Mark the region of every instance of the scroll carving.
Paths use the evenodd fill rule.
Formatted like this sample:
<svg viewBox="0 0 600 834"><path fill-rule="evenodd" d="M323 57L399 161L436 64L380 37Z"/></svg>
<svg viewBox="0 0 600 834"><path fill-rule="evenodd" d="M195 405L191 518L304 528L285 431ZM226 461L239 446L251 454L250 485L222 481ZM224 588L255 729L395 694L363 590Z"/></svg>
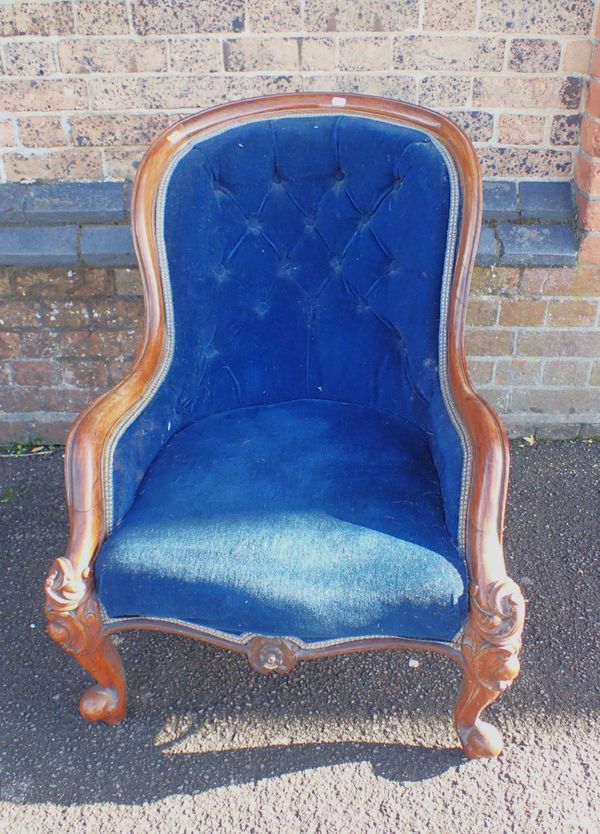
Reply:
<svg viewBox="0 0 600 834"><path fill-rule="evenodd" d="M46 581L46 605L47 629L49 636L67 652L75 656L79 663L95 677L99 685L93 687L84 693L80 701L80 711L83 717L91 721L104 721L115 724L124 717L126 702L126 685L121 661L112 643L102 632L102 618L92 579L88 570L86 576L74 574L72 563L66 558L58 558L52 565Z"/></svg>
<svg viewBox="0 0 600 834"><path fill-rule="evenodd" d="M525 609L525 603L518 585L508 577L483 587L473 586L471 593L471 607L469 620L462 641L462 652L465 664L465 674L462 688L455 711L455 721L464 751L470 757L496 756L502 751L502 740L498 730L480 719L482 711L503 692L510 687L520 670L519 656Z"/></svg>
<svg viewBox="0 0 600 834"><path fill-rule="evenodd" d="M298 659L296 645L291 641L281 638L255 636L248 642L246 649L248 660L253 669L259 673L266 674L273 672L280 674L285 674L294 668Z"/></svg>

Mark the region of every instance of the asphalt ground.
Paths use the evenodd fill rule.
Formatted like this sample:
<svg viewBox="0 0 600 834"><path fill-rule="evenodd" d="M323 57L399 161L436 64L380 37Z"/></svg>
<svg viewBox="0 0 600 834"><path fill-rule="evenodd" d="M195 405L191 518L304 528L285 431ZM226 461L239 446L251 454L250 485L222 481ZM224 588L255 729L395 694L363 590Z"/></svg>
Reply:
<svg viewBox="0 0 600 834"><path fill-rule="evenodd" d="M559 834L600 832L600 661L599 642L600 447L597 443L540 442L531 447L517 440L514 444L506 543L509 572L520 583L529 602L521 678L487 713L504 734L506 752L496 761L467 761L458 748L450 719L459 684L459 671L443 657L405 652L382 652L301 664L287 677L255 675L243 658L184 639L149 633L133 633L117 638L129 682L129 707L126 719L119 726L91 725L80 719L76 704L88 681L86 673L44 635L42 583L51 559L63 553L67 532L63 493L61 449L48 456L0 458L0 620L2 639L0 678L0 832L77 832L110 834L124 832L259 832L267 834L396 834L400 832Z"/></svg>

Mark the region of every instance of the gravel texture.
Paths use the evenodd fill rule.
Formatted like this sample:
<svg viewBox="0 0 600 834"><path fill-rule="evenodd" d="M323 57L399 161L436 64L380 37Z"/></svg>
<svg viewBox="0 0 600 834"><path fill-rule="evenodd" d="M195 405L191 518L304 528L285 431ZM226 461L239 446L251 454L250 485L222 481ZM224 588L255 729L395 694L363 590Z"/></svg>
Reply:
<svg viewBox="0 0 600 834"><path fill-rule="evenodd" d="M43 633L42 582L51 559L62 554L66 539L61 455L0 459L0 577L3 644L0 728L0 832L77 832L111 834L123 832L264 832L268 834L397 834L401 832L559 834L600 832L600 665L598 661L600 447L594 443L537 443L532 447L514 442L506 549L511 573L521 584L529 603L521 679L488 713L504 734L506 751L498 761L467 761L457 747L450 720L460 672L445 658L399 651L302 663L287 678L257 676L241 657L180 638L142 633L117 637L128 677L130 700L127 718L119 727L91 726L78 717L77 703L88 676Z"/></svg>

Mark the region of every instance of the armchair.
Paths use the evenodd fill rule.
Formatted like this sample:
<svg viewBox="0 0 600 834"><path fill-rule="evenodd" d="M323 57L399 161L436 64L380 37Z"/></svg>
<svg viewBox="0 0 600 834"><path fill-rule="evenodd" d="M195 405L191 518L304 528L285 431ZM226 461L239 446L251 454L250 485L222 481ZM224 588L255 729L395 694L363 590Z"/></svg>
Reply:
<svg viewBox="0 0 600 834"><path fill-rule="evenodd" d="M125 715L126 687L122 663L109 637L120 630L153 629L187 636L244 654L257 672L289 672L298 661L352 652L387 649L432 650L448 656L465 670L454 718L461 744L468 757L499 755L502 737L480 714L517 676L525 604L518 586L506 575L501 542L508 473L508 445L499 417L473 390L466 371L463 338L469 283L480 227L481 181L475 150L463 132L445 117L418 107L380 98L317 93L274 96L219 106L175 123L152 144L139 169L132 194L133 237L144 286L146 316L143 344L128 377L84 411L69 433L65 466L70 538L66 555L53 561L45 586L49 635L84 666L98 682L80 698L82 716L115 724Z"/></svg>

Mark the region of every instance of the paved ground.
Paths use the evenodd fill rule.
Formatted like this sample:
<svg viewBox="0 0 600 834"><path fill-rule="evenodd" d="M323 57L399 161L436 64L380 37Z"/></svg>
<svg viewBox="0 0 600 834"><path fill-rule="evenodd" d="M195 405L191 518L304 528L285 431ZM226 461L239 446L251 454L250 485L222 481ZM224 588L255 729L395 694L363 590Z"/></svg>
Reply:
<svg viewBox="0 0 600 834"><path fill-rule="evenodd" d="M266 834L390 834L400 832L562 834L600 832L600 671L597 630L600 607L598 543L600 539L600 446L586 443L540 443L531 448L513 443L513 468L507 538L510 568L530 599L523 674L511 692L489 711L504 733L507 750L499 761L470 763L458 751L451 727L451 711L458 684L458 671L441 657L418 655L419 667L411 667L409 653L384 653L302 664L288 678L257 677L242 658L162 635L132 634L119 640L131 689L128 718L119 727L91 726L78 717L77 702L87 677L43 632L41 587L50 558L61 554L66 538L60 453L44 458L0 459L0 619L3 637L0 730L0 832L78 832L110 834L121 832L260 832Z"/></svg>

